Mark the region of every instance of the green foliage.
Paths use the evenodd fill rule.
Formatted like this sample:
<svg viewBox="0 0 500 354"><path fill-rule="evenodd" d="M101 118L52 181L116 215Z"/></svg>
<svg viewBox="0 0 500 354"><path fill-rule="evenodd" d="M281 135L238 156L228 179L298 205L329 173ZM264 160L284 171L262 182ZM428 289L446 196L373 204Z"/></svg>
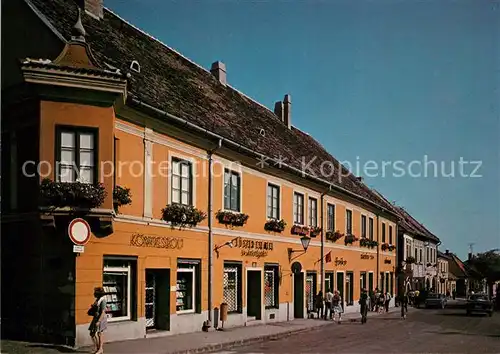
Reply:
<svg viewBox="0 0 500 354"><path fill-rule="evenodd" d="M479 253L473 256L469 262L469 266L474 268L491 282L498 280L500 280L500 254L497 249L494 249L483 253Z"/></svg>
<svg viewBox="0 0 500 354"><path fill-rule="evenodd" d="M242 213L227 211L223 211L219 210L215 215L219 222L220 223L233 226L243 226L247 221L249 217L249 215Z"/></svg>
<svg viewBox="0 0 500 354"><path fill-rule="evenodd" d="M113 191L113 201L116 205L117 206L127 205L132 203L130 188L127 188L116 185Z"/></svg>
<svg viewBox="0 0 500 354"><path fill-rule="evenodd" d="M193 227L195 226L206 218L206 214L198 209L197 209L192 206L188 206L175 203L166 206L162 211L162 219L167 222L171 223L172 227L177 227L181 228L186 226L189 227Z"/></svg>
<svg viewBox="0 0 500 354"><path fill-rule="evenodd" d="M265 223L264 228L266 231L279 232L281 232L285 230L286 224L285 220L281 219L281 220L270 219L272 220L269 220Z"/></svg>
<svg viewBox="0 0 500 354"><path fill-rule="evenodd" d="M55 182L49 179L43 179L40 188L41 205L55 208L60 207L83 208L85 209L96 208L102 205L106 197L107 193L103 184L90 184L77 182L71 183Z"/></svg>

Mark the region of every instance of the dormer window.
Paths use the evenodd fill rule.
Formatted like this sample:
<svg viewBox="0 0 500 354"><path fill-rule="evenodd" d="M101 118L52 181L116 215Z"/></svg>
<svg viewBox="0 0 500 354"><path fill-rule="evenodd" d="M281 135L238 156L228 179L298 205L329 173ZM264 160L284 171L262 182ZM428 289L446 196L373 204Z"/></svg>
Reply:
<svg viewBox="0 0 500 354"><path fill-rule="evenodd" d="M139 65L138 61L135 60L131 62L130 69L138 73L140 73L140 63Z"/></svg>

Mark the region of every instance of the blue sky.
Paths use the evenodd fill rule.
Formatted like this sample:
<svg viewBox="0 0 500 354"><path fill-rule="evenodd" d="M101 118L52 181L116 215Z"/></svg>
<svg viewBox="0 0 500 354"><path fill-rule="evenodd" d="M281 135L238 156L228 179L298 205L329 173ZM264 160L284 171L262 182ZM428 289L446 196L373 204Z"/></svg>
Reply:
<svg viewBox="0 0 500 354"><path fill-rule="evenodd" d="M354 164L353 173L365 176L365 182L405 208L443 241L441 249L450 249L463 258L468 252L468 243L474 243L474 252L500 247L500 65L500 7L498 2L486 1L270 1L266 2L228 1L104 0L105 6L207 69L213 61L220 60L226 64L228 82L234 87L270 108L288 92L293 97L292 124L312 135L340 160ZM423 169L415 162L409 176L409 163L424 160L444 163L446 173L451 173L451 165L455 164L455 177L435 176L431 164L425 177ZM459 163L461 157L465 161L482 161L476 177L460 176ZM372 160L380 167L385 160L387 165L384 176L382 170L356 171L356 160L362 165ZM399 160L407 173L404 177L388 164ZM466 163L463 168L464 175L470 176L478 163Z"/></svg>

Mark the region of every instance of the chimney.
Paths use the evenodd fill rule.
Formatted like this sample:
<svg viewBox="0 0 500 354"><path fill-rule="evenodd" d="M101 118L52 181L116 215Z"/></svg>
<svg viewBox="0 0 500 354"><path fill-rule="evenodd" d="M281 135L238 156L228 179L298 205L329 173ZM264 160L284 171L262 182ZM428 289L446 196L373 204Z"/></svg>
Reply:
<svg viewBox="0 0 500 354"><path fill-rule="evenodd" d="M213 63L210 70L213 76L217 78L221 84L225 86L227 85L226 68L225 64L219 61Z"/></svg>
<svg viewBox="0 0 500 354"><path fill-rule="evenodd" d="M284 108L283 112L283 121L286 126L290 129L291 129L291 96L288 94L286 94L284 98L283 104Z"/></svg>
<svg viewBox="0 0 500 354"><path fill-rule="evenodd" d="M274 112L275 114L282 123L284 119L284 109L283 102L279 101L275 103Z"/></svg>
<svg viewBox="0 0 500 354"><path fill-rule="evenodd" d="M99 20L103 18L103 0L78 0L78 3L83 3L83 8L87 14L94 18Z"/></svg>
<svg viewBox="0 0 500 354"><path fill-rule="evenodd" d="M445 254L448 255L449 255L449 250L447 250L449 249L445 250Z"/></svg>
<svg viewBox="0 0 500 354"><path fill-rule="evenodd" d="M471 252L469 252L468 255L468 259L469 261L472 259L472 255L473 256Z"/></svg>
<svg viewBox="0 0 500 354"><path fill-rule="evenodd" d="M356 178L359 182L363 182L363 177L359 176L356 177Z"/></svg>

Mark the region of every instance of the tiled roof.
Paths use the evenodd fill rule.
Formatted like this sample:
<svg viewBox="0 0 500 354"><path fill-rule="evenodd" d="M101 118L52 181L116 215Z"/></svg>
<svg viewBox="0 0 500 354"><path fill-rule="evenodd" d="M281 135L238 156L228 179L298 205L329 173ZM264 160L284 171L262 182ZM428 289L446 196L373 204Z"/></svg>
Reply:
<svg viewBox="0 0 500 354"><path fill-rule="evenodd" d="M438 256L439 258L443 258L449 260L453 259L452 258L450 254L449 253L447 254L442 252L438 250Z"/></svg>
<svg viewBox="0 0 500 354"><path fill-rule="evenodd" d="M298 169L302 169L303 156L306 162L315 159L310 169L316 176L321 177L321 162L328 161L336 167L341 164L332 156L312 137L296 128L288 129L276 116L272 111L230 87L223 85L207 71L147 34L134 27L105 8L103 19L99 21L89 16L83 16L83 25L87 33L85 38L99 62L119 69L125 74L130 71L129 88L129 97L133 97L160 110L184 119L200 127L237 142L258 153L273 158L280 156L285 159L286 164ZM53 27L67 39L71 38L71 30L77 16L77 9L73 0L24 0L31 2ZM352 174L341 176L337 167L332 176L323 178L333 184L372 202L380 207L391 210L389 205ZM141 69L139 74L128 70L133 59L139 62ZM265 136L260 134L260 129L265 129Z"/></svg>
<svg viewBox="0 0 500 354"><path fill-rule="evenodd" d="M426 228L414 218L402 207L396 206L396 210L401 217L400 222L401 227L406 231L411 234L422 236L432 241L439 242L440 240Z"/></svg>

